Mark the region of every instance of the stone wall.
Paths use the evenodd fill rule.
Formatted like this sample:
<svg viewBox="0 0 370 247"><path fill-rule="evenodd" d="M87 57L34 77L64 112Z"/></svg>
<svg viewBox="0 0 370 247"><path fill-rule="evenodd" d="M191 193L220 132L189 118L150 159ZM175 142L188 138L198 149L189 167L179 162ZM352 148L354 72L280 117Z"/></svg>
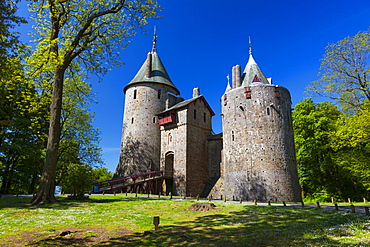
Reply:
<svg viewBox="0 0 370 247"><path fill-rule="evenodd" d="M236 199L283 201L301 201L296 165L293 134L291 119L291 101L289 91L282 87L269 84L255 84L250 87L250 98L247 98L245 93L246 89L241 87L230 90L222 100L224 155L223 159L225 168L225 194Z"/></svg>
<svg viewBox="0 0 370 247"><path fill-rule="evenodd" d="M135 84L129 87L126 91L121 142L120 160L115 173L115 177L125 176L155 170L159 170L160 150L160 129L158 123L158 118L156 114L164 110L168 92L173 92L172 88L165 85L153 83L144 83L142 84Z"/></svg>

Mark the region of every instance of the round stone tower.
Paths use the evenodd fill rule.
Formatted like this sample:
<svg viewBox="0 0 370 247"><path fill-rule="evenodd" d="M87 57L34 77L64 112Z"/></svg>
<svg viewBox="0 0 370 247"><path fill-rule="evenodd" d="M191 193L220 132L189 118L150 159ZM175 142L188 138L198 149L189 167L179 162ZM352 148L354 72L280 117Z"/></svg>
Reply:
<svg viewBox="0 0 370 247"><path fill-rule="evenodd" d="M120 160L115 172L115 177L119 177L141 173L155 170L159 170L160 152L160 128L156 114L164 110L166 106L166 100L169 94L179 95L179 91L172 82L161 61L156 51L156 35L154 35L152 50L148 54L146 60L132 81L127 84L123 90L125 97L124 112L120 156Z"/></svg>
<svg viewBox="0 0 370 247"><path fill-rule="evenodd" d="M233 67L232 86L228 86L221 100L222 104L223 126L223 148L224 186L225 197L237 199L250 200L297 202L301 200L300 189L298 182L291 114L291 99L289 91L283 87L272 84L271 79L267 79L256 63L251 52L245 69L242 74L239 65Z"/></svg>

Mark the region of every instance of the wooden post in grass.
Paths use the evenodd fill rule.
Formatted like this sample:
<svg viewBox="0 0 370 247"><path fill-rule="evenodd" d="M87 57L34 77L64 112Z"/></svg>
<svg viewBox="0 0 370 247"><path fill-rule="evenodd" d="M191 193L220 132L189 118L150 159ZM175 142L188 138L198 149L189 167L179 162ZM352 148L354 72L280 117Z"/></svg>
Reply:
<svg viewBox="0 0 370 247"><path fill-rule="evenodd" d="M320 210L321 207L319 202L315 203L317 204L317 208L319 208Z"/></svg>
<svg viewBox="0 0 370 247"><path fill-rule="evenodd" d="M352 213L355 213L355 207L352 203L351 205L351 209Z"/></svg>
<svg viewBox="0 0 370 247"><path fill-rule="evenodd" d="M159 192L158 197L160 200L160 194Z"/></svg>
<svg viewBox="0 0 370 247"><path fill-rule="evenodd" d="M365 209L365 214L368 216L370 216L369 209L369 207L364 207Z"/></svg>
<svg viewBox="0 0 370 247"><path fill-rule="evenodd" d="M268 206L271 206L271 202L269 200L268 202Z"/></svg>
<svg viewBox="0 0 370 247"><path fill-rule="evenodd" d="M197 201L199 201L199 193L196 198Z"/></svg>
<svg viewBox="0 0 370 247"><path fill-rule="evenodd" d="M364 204L368 203L367 202L366 198L363 198L363 199Z"/></svg>
<svg viewBox="0 0 370 247"><path fill-rule="evenodd" d="M239 203L242 204L242 199L240 199Z"/></svg>
<svg viewBox="0 0 370 247"><path fill-rule="evenodd" d="M351 203L351 199L349 197L348 199L348 203Z"/></svg>
<svg viewBox="0 0 370 247"><path fill-rule="evenodd" d="M301 206L304 207L305 205L304 206L304 201L302 199L301 204Z"/></svg>
<svg viewBox="0 0 370 247"><path fill-rule="evenodd" d="M160 223L160 217L158 216L154 216L153 218L153 222L155 229L153 230L158 231L158 227Z"/></svg>
<svg viewBox="0 0 370 247"><path fill-rule="evenodd" d="M257 200L254 200L254 205L257 205Z"/></svg>
<svg viewBox="0 0 370 247"><path fill-rule="evenodd" d="M170 195L170 199L172 199L172 192L170 192L169 195Z"/></svg>
<svg viewBox="0 0 370 247"><path fill-rule="evenodd" d="M335 206L335 210L339 210L338 204L336 203L333 205Z"/></svg>
<svg viewBox="0 0 370 247"><path fill-rule="evenodd" d="M226 204L226 196L225 194L224 201Z"/></svg>
<svg viewBox="0 0 370 247"><path fill-rule="evenodd" d="M116 191L114 191L114 196L116 196Z"/></svg>
<svg viewBox="0 0 370 247"><path fill-rule="evenodd" d="M286 206L286 202L284 201L283 200L283 205Z"/></svg>

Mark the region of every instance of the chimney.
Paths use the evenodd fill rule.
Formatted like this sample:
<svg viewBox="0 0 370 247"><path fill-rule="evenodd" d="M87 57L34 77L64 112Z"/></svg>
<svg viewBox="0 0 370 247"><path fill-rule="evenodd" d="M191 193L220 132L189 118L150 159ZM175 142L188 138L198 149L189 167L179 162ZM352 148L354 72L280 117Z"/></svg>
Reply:
<svg viewBox="0 0 370 247"><path fill-rule="evenodd" d="M235 83L236 87L240 87L241 85L241 69L240 65L236 65L235 68Z"/></svg>
<svg viewBox="0 0 370 247"><path fill-rule="evenodd" d="M232 69L232 88L235 88L236 86L236 68L235 67L237 66L233 66Z"/></svg>
<svg viewBox="0 0 370 247"><path fill-rule="evenodd" d="M193 98L195 98L199 96L200 96L200 89L197 87L196 86L193 90Z"/></svg>
<svg viewBox="0 0 370 247"><path fill-rule="evenodd" d="M146 78L150 78L152 67L152 54L150 53L148 53L146 67L146 72L145 76Z"/></svg>

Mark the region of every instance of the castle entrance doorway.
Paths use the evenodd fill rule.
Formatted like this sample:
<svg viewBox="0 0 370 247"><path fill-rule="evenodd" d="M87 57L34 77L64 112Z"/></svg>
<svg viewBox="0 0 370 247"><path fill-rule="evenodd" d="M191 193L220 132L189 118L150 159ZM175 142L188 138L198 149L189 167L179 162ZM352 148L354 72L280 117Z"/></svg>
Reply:
<svg viewBox="0 0 370 247"><path fill-rule="evenodd" d="M164 173L165 185L165 192L167 196L170 192L173 194L173 178L174 160L174 153L172 152L167 152L165 156L165 169Z"/></svg>

